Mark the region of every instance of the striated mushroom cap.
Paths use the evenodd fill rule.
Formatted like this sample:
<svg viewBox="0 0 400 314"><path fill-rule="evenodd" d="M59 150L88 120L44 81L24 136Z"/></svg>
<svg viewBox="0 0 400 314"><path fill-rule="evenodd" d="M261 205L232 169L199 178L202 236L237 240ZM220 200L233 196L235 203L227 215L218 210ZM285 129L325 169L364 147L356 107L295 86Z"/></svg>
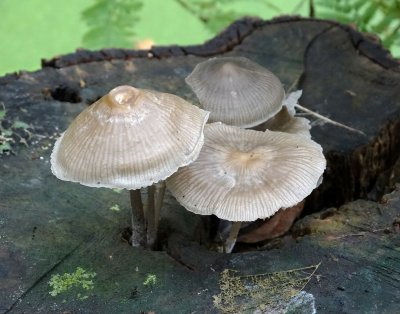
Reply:
<svg viewBox="0 0 400 314"><path fill-rule="evenodd" d="M166 178L176 171L179 167L189 164L197 158L204 142L203 129L208 117L208 113L192 105L175 95L140 89L129 86L119 86L80 113L56 142L51 157L51 168L54 175L63 180L77 182L87 186L116 188L137 189L150 185Z"/></svg>
<svg viewBox="0 0 400 314"><path fill-rule="evenodd" d="M267 120L278 112L282 107L282 101L285 95L283 87L279 79L270 71L244 57L225 57L221 58L213 58L198 64L193 71L185 80L191 87L197 96L202 107L206 110L210 111L210 122L220 121L226 124L246 128L255 126Z"/></svg>
<svg viewBox="0 0 400 314"><path fill-rule="evenodd" d="M214 214L220 218L232 221L250 221L271 216L281 208L288 208L298 203L311 193L327 165L320 145L305 137L286 133L269 131L263 132L242 129L218 123L214 123L205 126L205 142L198 159L188 166L181 168L167 180L167 187L180 203L187 209L195 213L205 215Z"/></svg>

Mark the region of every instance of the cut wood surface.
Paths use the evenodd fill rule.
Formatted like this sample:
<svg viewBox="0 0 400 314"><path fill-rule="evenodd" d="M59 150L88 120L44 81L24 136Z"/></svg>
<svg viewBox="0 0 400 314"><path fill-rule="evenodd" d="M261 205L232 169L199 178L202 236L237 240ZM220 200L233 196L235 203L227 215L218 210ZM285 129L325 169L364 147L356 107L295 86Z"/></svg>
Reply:
<svg viewBox="0 0 400 314"><path fill-rule="evenodd" d="M0 312L9 313L137 313L154 311L158 313L218 313L212 297L218 295L220 274L225 269L234 269L243 274L269 273L321 264L305 289L314 296L317 310L324 313L395 313L400 300L400 246L399 231L400 191L384 197L383 204L371 201L359 200L335 209L323 210L357 198L371 196L379 200L388 183L399 177L400 133L400 67L379 44L349 27L328 21L294 18L281 18L273 21L247 20L237 21L221 34L203 45L186 47L155 47L149 51L136 51L112 49L95 52L81 51L42 62L44 67L36 72L21 72L0 78L0 99L7 111L4 123L9 124L17 120L29 124L32 136L27 139L28 146L13 145L14 154L0 157ZM306 200L306 216L296 223L290 235L277 239L280 248L228 255L208 251L197 244L203 235L202 218L185 211L168 193L162 219L163 233L169 236L167 252L152 252L131 248L123 239L124 229L129 226L129 196L127 192L92 188L57 180L50 172L49 157L54 140L81 110L116 86L125 84L172 93L196 103L195 97L183 80L197 64L210 56L244 56L270 69L282 80L286 89L303 89L300 105L364 133L364 135L317 120L313 120L312 137L323 146L328 165L324 181L320 188ZM48 282L52 274L72 273L78 266L96 273L93 290L67 293L52 298ZM157 276L154 285L143 285L149 273Z"/></svg>

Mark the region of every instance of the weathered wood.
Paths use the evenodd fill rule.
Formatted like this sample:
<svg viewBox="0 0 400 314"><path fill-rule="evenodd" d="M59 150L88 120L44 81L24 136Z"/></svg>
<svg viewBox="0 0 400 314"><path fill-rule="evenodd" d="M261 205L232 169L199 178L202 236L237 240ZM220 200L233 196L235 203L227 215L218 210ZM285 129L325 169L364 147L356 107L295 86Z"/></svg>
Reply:
<svg viewBox="0 0 400 314"><path fill-rule="evenodd" d="M117 85L125 84L175 93L196 103L195 97L183 81L197 63L208 57L222 55L238 55L247 57L272 70L284 82L286 89L291 87L304 89L301 105L364 132L364 136L327 124L313 126L312 135L322 146L329 162L323 185L307 200L308 213L373 193L377 199L385 189L374 183L393 184L392 177L399 172L393 168L400 155L400 67L379 44L350 28L333 22L295 18L283 18L266 22L249 19L237 22L219 36L203 45L187 47L156 47L149 51L136 51L113 49L96 52L82 51L43 62L44 67L39 71L13 74L0 78L0 100L7 108L7 120L19 119L31 125L33 136L28 142L28 147L14 146L15 155L1 157L0 172L0 312L103 312L156 311L164 313L213 312L212 296L218 293L219 273L226 268L233 268L247 274L276 271L322 263L318 271L319 281L315 279L305 288L315 296L318 309L325 313L350 312L394 312L399 302L399 240L395 218L400 213L399 191L386 197L386 204L363 201L357 201L336 211L327 211L302 219L293 230L296 240L289 236L278 239L279 250L227 255L210 252L196 243L201 237L202 219L182 209L168 193L161 223L160 234L169 235L168 250L175 260L164 252L150 252L132 248L122 240L121 233L129 224L129 198L107 189L94 189L57 180L49 171L49 155L54 139L84 107ZM79 266L96 272L95 287L86 300L79 300L71 293L54 298L49 295L48 281L51 274L73 271ZM157 275L157 283L153 288L142 285L148 273ZM121 213L109 210L115 203L121 207Z"/></svg>
<svg viewBox="0 0 400 314"><path fill-rule="evenodd" d="M40 101L46 95L55 100L71 102L92 102L118 84L129 84L171 92L197 102L194 95L182 80L202 58L194 56L237 55L245 56L269 68L280 77L287 89L291 87L304 89L300 103L306 107L363 132L364 136L330 124L318 125L318 120L311 134L323 147L328 160L328 168L323 186L308 200L306 208L312 211L327 205L337 205L358 197L365 197L372 188L380 173L390 168L400 154L400 138L394 135L400 133L399 100L400 66L382 47L351 28L333 22L293 18L281 18L276 20L265 22L249 19L236 22L218 37L201 46L154 48L148 51L137 51L113 49L94 52L83 50L43 62L45 69L34 74L22 73L14 82L20 84L25 80L34 78L38 82L30 92Z"/></svg>
<svg viewBox="0 0 400 314"><path fill-rule="evenodd" d="M243 39L252 33L256 29L266 22L255 19L243 19L233 23L232 25L216 37L201 45L195 45L183 47L172 45L174 46L160 47L156 46L149 50L108 49L104 49L99 51L93 51L80 49L73 53L53 58L49 60L42 60L42 67L48 67L61 68L91 62L118 60L125 60L143 58L156 58L160 59L164 58L191 55L205 57L213 56L219 54L225 53L233 48L243 41Z"/></svg>
<svg viewBox="0 0 400 314"><path fill-rule="evenodd" d="M374 59L369 55L364 56L361 49L361 56L354 51L354 45L360 45L360 39L354 43L355 32L350 29L348 33L339 28L331 28L319 35L310 43L305 54L305 71L302 75L300 85L304 92L301 102L303 105L344 124L365 132L365 136L326 124L315 126L312 131L314 139L318 142L322 142L329 162L329 167L324 179L330 186L325 185L321 187L318 201L313 204L314 208L328 203L338 205L338 201L343 202L358 197L366 197L381 172L391 167L398 157L400 152L400 118L398 102L400 95L400 78L399 65L388 60L385 64L382 58Z"/></svg>

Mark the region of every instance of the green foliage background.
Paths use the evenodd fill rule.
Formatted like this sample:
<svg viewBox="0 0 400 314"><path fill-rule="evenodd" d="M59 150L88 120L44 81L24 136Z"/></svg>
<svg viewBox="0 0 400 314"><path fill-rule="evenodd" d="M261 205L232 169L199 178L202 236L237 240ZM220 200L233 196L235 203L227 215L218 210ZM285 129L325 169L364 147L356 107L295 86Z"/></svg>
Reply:
<svg viewBox="0 0 400 314"><path fill-rule="evenodd" d="M353 24L361 31L379 35L384 46L392 51L393 54L400 58L400 0L374 0L370 1L360 0L345 0L327 1L319 0L314 2L317 16L323 18L336 20L345 24Z"/></svg>
<svg viewBox="0 0 400 314"><path fill-rule="evenodd" d="M19 70L34 70L40 68L40 58L50 58L56 55L72 52L77 48L98 49L108 47L134 48L136 42L151 38L157 45L177 44L182 45L200 43L212 37L234 20L242 16L257 16L266 19L281 15L298 15L332 19L348 24L352 24L362 31L378 34L384 44L395 56L400 57L400 0L299 0L283 1L261 0L71 0L67 1L57 0L0 0L0 10L2 14L0 21L0 39L3 44L0 75Z"/></svg>
<svg viewBox="0 0 400 314"><path fill-rule="evenodd" d="M103 47L130 47L136 35L135 30L135 25L140 17L140 12L143 5L140 0L117 0L113 1L105 0L96 0L96 2L91 6L83 11L82 16L89 28L83 38L83 43L88 47L95 49L100 49Z"/></svg>

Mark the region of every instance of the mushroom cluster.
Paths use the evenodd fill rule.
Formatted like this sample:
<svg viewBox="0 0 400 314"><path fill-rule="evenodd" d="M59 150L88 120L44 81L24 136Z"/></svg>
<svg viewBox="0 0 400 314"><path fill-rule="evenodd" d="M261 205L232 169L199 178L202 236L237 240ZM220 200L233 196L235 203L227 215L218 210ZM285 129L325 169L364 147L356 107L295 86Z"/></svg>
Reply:
<svg viewBox="0 0 400 314"><path fill-rule="evenodd" d="M188 210L197 214L208 215L213 214L222 219L234 222L224 245L224 252L231 252L235 244L242 222L268 218L280 210L292 207L302 202L315 188L319 183L326 165L321 146L311 139L309 120L295 116L295 108L302 91L293 92L286 97L282 83L272 72L243 57L212 58L199 64L186 79L199 99L201 109L174 95L127 86L118 86L80 113L56 142L51 157L51 168L54 175L60 179L79 183L93 187L124 188L130 191L132 214L132 246L157 247L157 231L160 211L166 185L175 198ZM148 187L148 197L147 208L143 206L140 188ZM209 116L212 123L205 125Z"/></svg>
<svg viewBox="0 0 400 314"><path fill-rule="evenodd" d="M167 180L167 187L180 203L188 210L198 214L208 215L213 214L222 219L235 222L224 245L224 252L232 252L242 222L268 218L281 209L290 208L301 202L318 186L326 165L321 146L311 139L309 121L304 118L296 117L294 107L301 95L301 91L294 92L285 97L284 89L279 79L271 72L259 65L243 57L212 58L197 65L193 71L186 79L198 98L202 108L210 111L210 119L213 123L205 126L205 143L198 159L189 165L180 169Z"/></svg>
<svg viewBox="0 0 400 314"><path fill-rule="evenodd" d="M192 162L197 158L204 143L203 129L209 114L175 95L140 89L129 86L118 86L80 113L56 142L51 157L51 170L56 177L62 180L77 182L87 186L96 187L119 188L130 190L132 207L133 230L132 245L154 247L156 238L158 220L164 189L161 184L158 198L154 200L155 188L154 184L164 180L179 168ZM144 214L140 189L148 186L148 208Z"/></svg>

